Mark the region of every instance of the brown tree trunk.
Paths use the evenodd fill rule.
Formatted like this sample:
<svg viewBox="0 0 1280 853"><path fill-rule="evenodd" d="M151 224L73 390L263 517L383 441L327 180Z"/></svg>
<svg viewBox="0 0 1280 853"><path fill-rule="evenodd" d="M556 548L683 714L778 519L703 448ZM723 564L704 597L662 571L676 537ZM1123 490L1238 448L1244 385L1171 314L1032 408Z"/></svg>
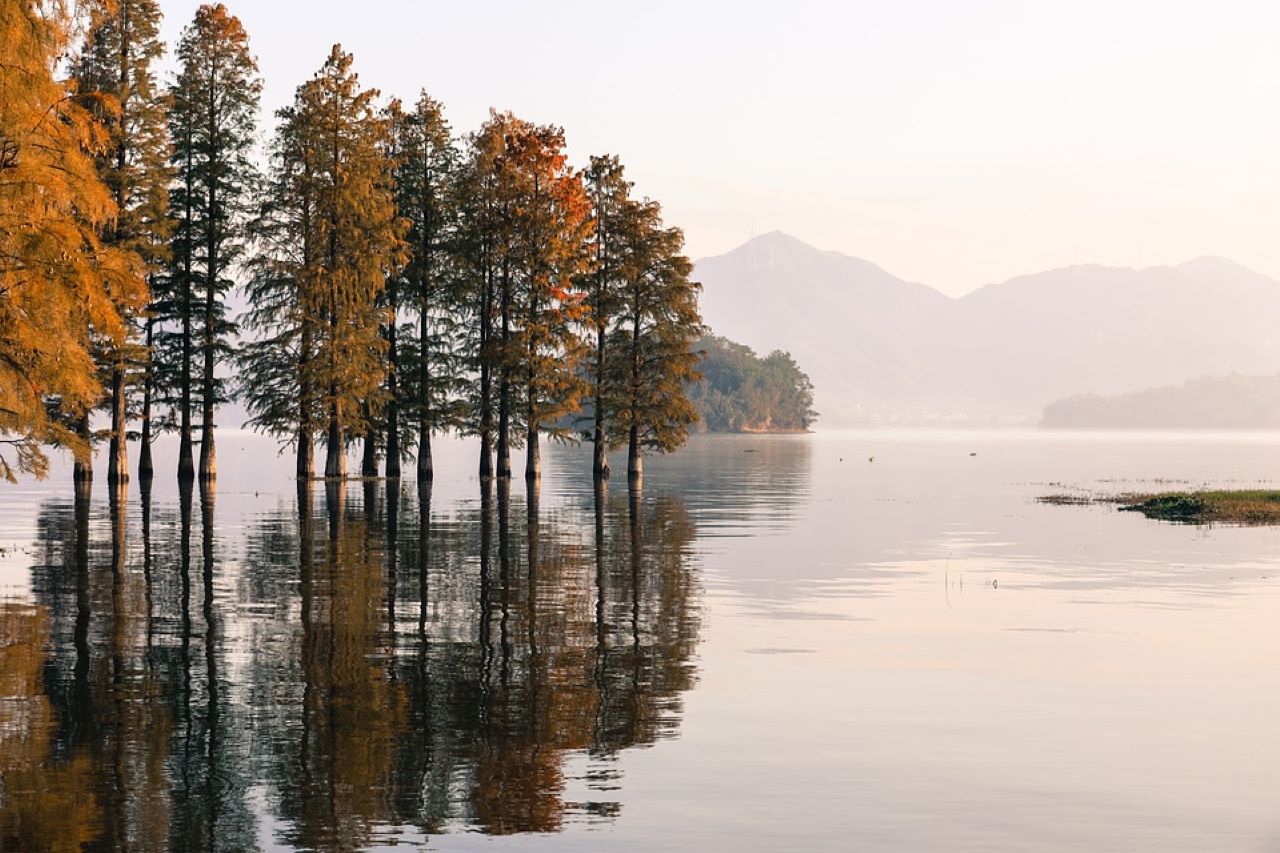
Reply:
<svg viewBox="0 0 1280 853"><path fill-rule="evenodd" d="M389 360L388 385L389 396L385 445L386 449L386 474L388 478L399 479L401 472L399 433L399 401L398 378L399 362L396 313L398 308L398 280L392 277L389 287L389 298L391 306L391 320L388 326L388 356Z"/></svg>
<svg viewBox="0 0 1280 853"><path fill-rule="evenodd" d="M314 443L313 437L308 426L300 427L297 440L298 445L296 475L301 480L311 480L315 477Z"/></svg>
<svg viewBox="0 0 1280 853"><path fill-rule="evenodd" d="M325 475L325 479L345 479L347 474L346 456L343 431L335 410L331 414L328 430Z"/></svg>
<svg viewBox="0 0 1280 853"><path fill-rule="evenodd" d="M147 364L144 376L138 475L140 482L144 484L148 483L154 478L154 469L152 455L152 399L154 391L154 379L152 353L154 342L154 321L149 318L146 325Z"/></svg>
<svg viewBox="0 0 1280 853"><path fill-rule="evenodd" d="M73 474L73 481L77 487L83 486L87 488L93 482L93 452L90 427L90 415L86 413L76 420L76 433L87 449L84 459L77 455L74 463Z"/></svg>
<svg viewBox="0 0 1280 853"><path fill-rule="evenodd" d="M630 429L628 453L628 479L634 481L640 481L643 477L643 462L639 439L639 428L634 422Z"/></svg>
<svg viewBox="0 0 1280 853"><path fill-rule="evenodd" d="M111 379L111 434L109 450L108 482L112 484L127 483L129 479L127 460L127 417L125 405L125 375L123 365L117 364L112 368Z"/></svg>
<svg viewBox="0 0 1280 853"><path fill-rule="evenodd" d="M539 434L536 427L530 426L527 431L526 442L526 462L525 477L527 481L536 481L540 479L542 474L540 453Z"/></svg>

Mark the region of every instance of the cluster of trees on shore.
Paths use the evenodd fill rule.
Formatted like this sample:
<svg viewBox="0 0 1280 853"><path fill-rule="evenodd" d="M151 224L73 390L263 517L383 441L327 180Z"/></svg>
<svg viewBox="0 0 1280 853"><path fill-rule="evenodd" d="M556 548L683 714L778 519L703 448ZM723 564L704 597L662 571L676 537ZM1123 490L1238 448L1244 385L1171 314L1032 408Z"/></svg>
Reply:
<svg viewBox="0 0 1280 853"><path fill-rule="evenodd" d="M265 173L254 159L262 81L242 23L221 4L201 6L175 47L178 72L167 86L157 79L161 14L157 0L0 0L0 476L47 472L44 445L74 451L77 483L92 479L93 413L108 412L108 479L127 481L130 424L139 428L139 477L152 478L151 443L162 430L180 434L179 479L215 479L217 408L234 396L244 401L253 425L296 448L298 477L316 476L316 440L325 446L324 477L345 477L348 449L362 449L361 475L399 477L401 462L416 453L418 479L432 478L431 435L452 431L480 437L480 477L510 477L512 449L525 449L527 478L538 478L540 435L591 440L596 477L608 477L607 450L627 446L629 476L641 476L643 452L678 448L698 416L687 389L698 376L696 342L703 330L681 230L665 225L659 203L635 196L617 156L597 156L582 170L568 163L563 130L497 111L473 134L455 135L439 103L424 92L410 105L361 86L350 55L337 46L278 116ZM231 317L226 297L240 287L252 309Z"/></svg>
<svg viewBox="0 0 1280 853"><path fill-rule="evenodd" d="M806 432L818 417L813 408L813 385L788 352L775 351L762 358L747 346L709 333L696 344L702 358L699 369L702 375L690 386L691 397L700 414L700 427L713 432Z"/></svg>

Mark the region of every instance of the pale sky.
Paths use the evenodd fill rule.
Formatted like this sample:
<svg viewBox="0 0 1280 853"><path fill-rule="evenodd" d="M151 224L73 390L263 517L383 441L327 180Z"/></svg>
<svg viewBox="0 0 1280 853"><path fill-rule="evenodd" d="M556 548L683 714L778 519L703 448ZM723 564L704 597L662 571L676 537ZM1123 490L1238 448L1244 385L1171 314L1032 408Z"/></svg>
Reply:
<svg viewBox="0 0 1280 853"><path fill-rule="evenodd" d="M1274 0L1072 0L931 0L613 3L564 0L447 3L436 0L227 0L244 21L267 82L263 110L275 110L321 64L335 40L353 53L363 82L408 101L423 87L444 103L456 130L473 130L492 106L565 127L572 154L582 164L590 153L618 153L641 193L662 200L668 221L685 228L691 257L723 253L756 234L780 229L815 245L864 257L899 275L956 294L1019 274L1087 261L1131 267L1179 262L1205 254L1222 255L1280 278L1280 4ZM199 4L193 0L161 0L170 45Z"/></svg>

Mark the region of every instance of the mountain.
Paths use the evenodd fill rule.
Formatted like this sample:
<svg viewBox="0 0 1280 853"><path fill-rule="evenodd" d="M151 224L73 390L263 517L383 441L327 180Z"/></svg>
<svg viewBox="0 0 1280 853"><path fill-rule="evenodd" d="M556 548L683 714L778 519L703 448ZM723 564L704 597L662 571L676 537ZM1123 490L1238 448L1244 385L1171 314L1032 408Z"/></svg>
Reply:
<svg viewBox="0 0 1280 853"><path fill-rule="evenodd" d="M1204 377L1176 386L1169 386L1109 397L1094 395L1079 395L1051 403L1046 409L1040 425L1052 428L1121 429L1280 429L1280 375L1248 376L1234 374L1226 377Z"/></svg>
<svg viewBox="0 0 1280 853"><path fill-rule="evenodd" d="M1083 392L1111 395L1182 382L1205 374L1280 372L1280 339L1270 328L1280 317L1280 283L1225 259L1204 257L1178 266L1130 269L1083 265L1018 277L954 299L922 284L905 281L864 260L818 249L778 232L757 237L729 253L697 262L696 277L704 284L703 319L713 330L762 352L787 349L812 378L822 425L972 423L1034 423L1049 402Z"/></svg>

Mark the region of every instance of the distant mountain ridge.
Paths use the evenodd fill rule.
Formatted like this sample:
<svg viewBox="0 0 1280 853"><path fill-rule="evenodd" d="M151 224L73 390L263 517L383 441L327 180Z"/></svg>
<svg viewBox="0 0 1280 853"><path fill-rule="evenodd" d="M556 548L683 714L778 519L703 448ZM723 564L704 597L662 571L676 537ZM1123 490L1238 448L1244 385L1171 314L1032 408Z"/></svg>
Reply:
<svg viewBox="0 0 1280 853"><path fill-rule="evenodd" d="M1280 428L1280 374L1267 376L1247 376L1235 374L1224 377L1202 377L1183 384L1133 392L1112 397L1080 395L1051 403L1045 410L1040 426L1063 429L1151 429L1228 430Z"/></svg>
<svg viewBox="0 0 1280 853"><path fill-rule="evenodd" d="M1134 269L1081 265L1024 276L985 286L957 300L923 284L904 281L866 260L815 248L778 231L755 238L729 253L697 261L695 275L703 283L702 312L712 330L764 352L787 349L813 379L820 426L908 424L1035 424L1049 402L1080 393L1112 395L1184 382L1195 376L1280 373L1280 336L1272 331L1280 316L1280 282L1222 258L1200 258L1181 265Z"/></svg>

